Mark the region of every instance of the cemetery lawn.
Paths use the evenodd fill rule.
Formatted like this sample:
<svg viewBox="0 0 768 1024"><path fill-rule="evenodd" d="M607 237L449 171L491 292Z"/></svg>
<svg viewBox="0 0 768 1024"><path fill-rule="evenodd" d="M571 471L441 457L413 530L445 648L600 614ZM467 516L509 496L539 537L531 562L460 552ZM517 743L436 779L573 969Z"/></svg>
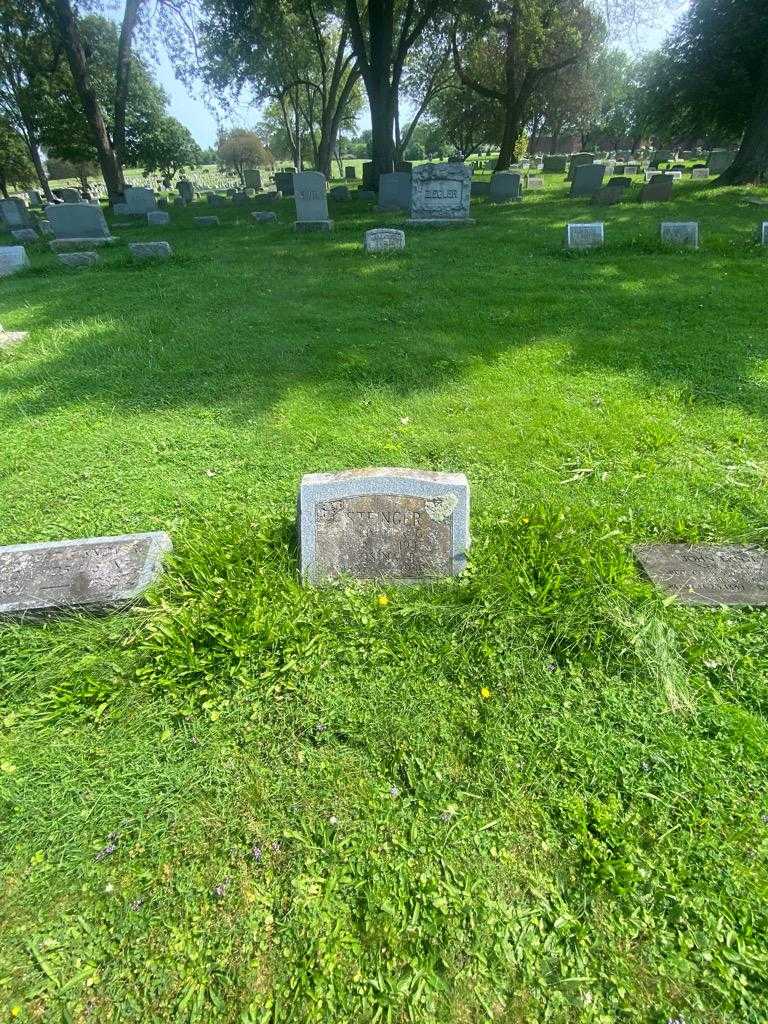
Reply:
<svg viewBox="0 0 768 1024"><path fill-rule="evenodd" d="M666 601L637 573L630 545L650 541L768 542L768 337L765 326L768 257L755 241L763 210L744 204L744 191L682 183L672 204L597 208L569 199L555 175L545 191L505 208L474 201L475 229L408 233L405 253L364 258L363 229L399 222L356 200L332 207L333 236L294 236L288 199L276 225L253 225L247 209L216 210L221 229L194 229L191 211L172 210L171 228L114 227L123 239L169 239L175 256L164 266L132 266L123 243L91 271L66 272L43 247L30 247L32 270L0 282L0 323L31 336L0 355L0 544L168 529L176 551L146 606L115 615L0 626L0 1020L88 1022L560 1022L765 1022L768 1010L768 611L688 609ZM472 486L472 565L463 577L426 588L299 586L292 523L301 474L370 464L466 472ZM575 257L561 250L565 220L605 220L606 249ZM700 252L663 252L656 241L661 219L701 221Z"/></svg>

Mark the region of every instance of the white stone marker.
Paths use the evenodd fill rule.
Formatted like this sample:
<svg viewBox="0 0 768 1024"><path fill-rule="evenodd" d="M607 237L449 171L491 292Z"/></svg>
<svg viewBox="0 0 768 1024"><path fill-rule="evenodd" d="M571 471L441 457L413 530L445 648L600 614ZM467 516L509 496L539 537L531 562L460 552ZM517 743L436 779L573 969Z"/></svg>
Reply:
<svg viewBox="0 0 768 1024"><path fill-rule="evenodd" d="M761 229L761 244L765 246L768 245L768 222L762 222Z"/></svg>
<svg viewBox="0 0 768 1024"><path fill-rule="evenodd" d="M0 248L0 277L7 276L29 267L30 263L24 246L6 246Z"/></svg>
<svg viewBox="0 0 768 1024"><path fill-rule="evenodd" d="M692 179L707 179L710 175L710 171L708 167L700 167L698 168L693 168L691 171L691 175Z"/></svg>
<svg viewBox="0 0 768 1024"><path fill-rule="evenodd" d="M566 227L566 249L585 249L602 247L604 243L604 222L593 222L591 223L569 223Z"/></svg>
<svg viewBox="0 0 768 1024"><path fill-rule="evenodd" d="M364 252L369 253L378 253L405 249L405 235L402 230L385 228L378 228L366 231L364 237Z"/></svg>
<svg viewBox="0 0 768 1024"><path fill-rule="evenodd" d="M678 248L688 248L697 249L699 245L698 228L698 222L662 222L660 228L661 244Z"/></svg>

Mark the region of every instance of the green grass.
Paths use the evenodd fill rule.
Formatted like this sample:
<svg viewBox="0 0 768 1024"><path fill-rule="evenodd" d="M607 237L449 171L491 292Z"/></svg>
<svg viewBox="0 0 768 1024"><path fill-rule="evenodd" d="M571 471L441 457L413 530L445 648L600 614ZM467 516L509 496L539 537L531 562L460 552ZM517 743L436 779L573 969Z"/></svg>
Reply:
<svg viewBox="0 0 768 1024"><path fill-rule="evenodd" d="M175 251L167 265L134 267L119 245L93 271L65 272L41 244L29 272L0 282L0 323L31 332L25 344L0 354L0 543L167 528L175 555L145 607L103 619L84 616L0 629L0 1020L88 1022L566 1022L764 1022L768 1016L768 635L765 612L688 609L664 602L636 572L630 544L651 539L766 542L768 515L766 252L755 243L761 212L736 191L678 183L673 204L597 208L569 199L554 175L546 191L507 208L475 203L475 229L408 234L406 252L375 259L361 254L362 231L399 220L355 201L335 207L333 236L294 236L287 199L278 225L253 225L247 210L219 210L221 229L193 229L193 211L172 210L172 227L114 229L128 239L168 238ZM369 464L466 471L472 485L472 560L464 577L428 588L401 589L351 586L309 591L298 584L292 521L301 473ZM604 219L606 249L576 257L561 250L566 219ZM658 247L660 219L700 220L702 250L677 254Z"/></svg>

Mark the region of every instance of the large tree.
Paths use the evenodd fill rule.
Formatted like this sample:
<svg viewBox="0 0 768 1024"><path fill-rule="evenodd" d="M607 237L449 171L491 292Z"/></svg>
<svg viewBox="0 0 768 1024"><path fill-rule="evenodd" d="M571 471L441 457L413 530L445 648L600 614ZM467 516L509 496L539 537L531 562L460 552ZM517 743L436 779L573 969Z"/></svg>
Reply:
<svg viewBox="0 0 768 1024"><path fill-rule="evenodd" d="M497 101L503 110L503 131L497 170L507 169L516 158L516 146L529 115L532 97L548 77L587 59L604 32L602 20L583 0L487 0L479 18L465 17L457 21L453 31L452 46L456 72L462 84L484 98Z"/></svg>
<svg viewBox="0 0 768 1024"><path fill-rule="evenodd" d="M0 194L7 199L9 186L28 186L34 182L36 174L25 141L6 118L0 116Z"/></svg>

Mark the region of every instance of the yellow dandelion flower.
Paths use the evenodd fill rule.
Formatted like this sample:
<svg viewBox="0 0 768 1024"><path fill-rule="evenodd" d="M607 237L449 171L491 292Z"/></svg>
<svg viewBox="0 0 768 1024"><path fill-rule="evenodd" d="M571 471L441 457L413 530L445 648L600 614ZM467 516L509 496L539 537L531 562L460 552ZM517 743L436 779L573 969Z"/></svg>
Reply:
<svg viewBox="0 0 768 1024"><path fill-rule="evenodd" d="M377 602L380 607L386 607L389 603L389 597L385 594L379 594L377 598Z"/></svg>
<svg viewBox="0 0 768 1024"><path fill-rule="evenodd" d="M487 699L491 696L491 692L489 688L485 686L483 686L480 691L481 698Z"/></svg>

